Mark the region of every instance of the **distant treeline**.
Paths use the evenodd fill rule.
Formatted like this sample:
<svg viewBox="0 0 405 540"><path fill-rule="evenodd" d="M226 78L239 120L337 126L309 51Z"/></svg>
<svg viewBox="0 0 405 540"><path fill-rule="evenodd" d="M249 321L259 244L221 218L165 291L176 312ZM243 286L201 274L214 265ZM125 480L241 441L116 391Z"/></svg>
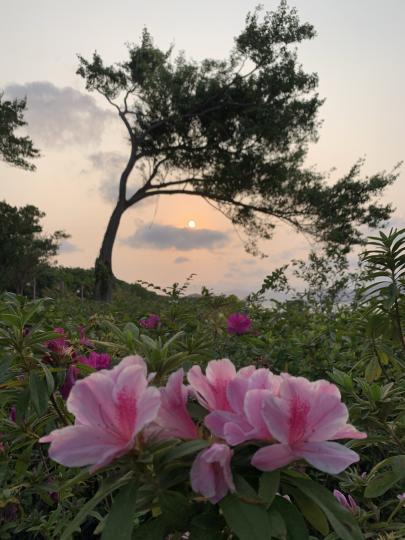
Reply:
<svg viewBox="0 0 405 540"><path fill-rule="evenodd" d="M26 283L22 291L17 291L12 287L6 288L12 292L19 292L31 298L36 297L68 295L73 295L85 299L92 299L94 296L94 288L95 282L94 269L84 269L79 267L73 268L68 267L47 265L42 267L35 278ZM115 284L116 289L141 298L149 299L157 297L156 293L148 290L138 284L130 284L122 280L116 279Z"/></svg>

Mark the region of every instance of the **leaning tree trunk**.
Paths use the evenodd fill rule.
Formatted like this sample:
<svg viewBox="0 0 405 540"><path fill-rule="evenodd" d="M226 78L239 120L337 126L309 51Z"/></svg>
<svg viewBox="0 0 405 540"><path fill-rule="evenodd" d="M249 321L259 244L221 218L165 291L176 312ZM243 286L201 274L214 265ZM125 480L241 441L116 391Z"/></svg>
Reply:
<svg viewBox="0 0 405 540"><path fill-rule="evenodd" d="M126 205L125 201L118 201L118 202L110 218L103 240L99 255L95 263L95 299L103 301L110 302L112 298L114 280L114 276L112 270L112 255L113 247L122 215L126 209Z"/></svg>

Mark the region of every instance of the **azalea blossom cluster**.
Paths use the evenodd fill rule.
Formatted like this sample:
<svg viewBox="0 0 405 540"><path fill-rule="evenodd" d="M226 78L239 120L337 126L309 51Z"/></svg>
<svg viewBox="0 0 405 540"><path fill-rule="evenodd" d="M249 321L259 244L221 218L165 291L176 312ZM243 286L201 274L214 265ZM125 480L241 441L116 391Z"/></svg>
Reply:
<svg viewBox="0 0 405 540"><path fill-rule="evenodd" d="M209 361L204 374L199 365L193 366L187 373L188 386L184 384L184 372L182 368L171 374L165 387L158 388L152 385L153 374L148 374L145 361L139 356L128 356L112 369L102 369L75 383L67 401L67 408L75 417L75 424L54 431L41 439L41 443L50 443L49 454L52 459L68 467L91 466L92 472L131 452L140 452L143 445L156 440L179 439L183 440L206 439L208 446L197 455L191 468L191 485L194 491L203 495L215 504L229 492L235 491L231 463L235 447L250 440L257 448L251 458L251 465L262 471L272 471L298 460L304 460L321 471L337 474L360 459L354 451L334 441L341 439L361 439L367 436L348 423L348 411L336 386L324 380L313 382L286 374L276 375L267 369L250 366L237 370L229 359ZM189 413L187 405L190 399L195 399L207 412L202 424L197 424Z"/></svg>
<svg viewBox="0 0 405 540"><path fill-rule="evenodd" d="M82 354L78 354L69 340L64 328L57 327L52 330L59 336L44 343L46 349L46 353L43 359L46 363L53 364L58 363L60 359L68 360L70 364L68 367L64 381L60 388L60 392L64 400L67 399L73 386L80 376L80 370L78 365L84 365L96 370L109 369L111 362L111 356L107 353L99 353L95 351L93 343L85 334L84 328L80 325L79 330L79 345L91 350L88 355Z"/></svg>

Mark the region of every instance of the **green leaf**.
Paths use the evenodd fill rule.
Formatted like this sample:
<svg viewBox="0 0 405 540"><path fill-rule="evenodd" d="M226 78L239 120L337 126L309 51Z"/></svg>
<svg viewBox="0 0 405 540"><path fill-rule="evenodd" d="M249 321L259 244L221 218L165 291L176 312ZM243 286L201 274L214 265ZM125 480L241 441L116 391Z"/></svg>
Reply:
<svg viewBox="0 0 405 540"><path fill-rule="evenodd" d="M290 478L289 483L298 488L304 494L321 508L338 536L343 540L363 540L363 536L357 523L352 515L340 505L330 491L311 480L306 480L295 478Z"/></svg>
<svg viewBox="0 0 405 540"><path fill-rule="evenodd" d="M271 505L279 489L280 479L280 471L273 471L271 472L266 472L261 475L259 482L259 496L265 501L267 508Z"/></svg>
<svg viewBox="0 0 405 540"><path fill-rule="evenodd" d="M197 515L192 518L189 528L190 534L190 540L222 540L223 536L221 532L225 525L223 518L218 514L216 506L210 505L209 510Z"/></svg>
<svg viewBox="0 0 405 540"><path fill-rule="evenodd" d="M165 491L159 495L159 503L165 522L169 525L171 529L180 531L187 526L188 516L190 510L188 500L185 496L178 492L174 491Z"/></svg>
<svg viewBox="0 0 405 540"><path fill-rule="evenodd" d="M280 514L283 519L287 529L287 536L288 540L307 540L309 537L308 529L302 516L294 505L280 496L277 495L270 510L274 509Z"/></svg>
<svg viewBox="0 0 405 540"><path fill-rule="evenodd" d="M29 379L30 399L33 405L35 410L39 416L42 416L45 412L47 410L49 397L50 394L46 380L37 372L31 372Z"/></svg>
<svg viewBox="0 0 405 540"><path fill-rule="evenodd" d="M49 395L51 395L55 388L55 384L54 379L50 371L46 365L44 363L40 362L41 367L44 372L46 381L48 387L48 391Z"/></svg>
<svg viewBox="0 0 405 540"><path fill-rule="evenodd" d="M282 516L276 508L274 504L268 511L269 527L270 532L271 530L271 536L278 539L283 540L287 539L287 527Z"/></svg>
<svg viewBox="0 0 405 540"><path fill-rule="evenodd" d="M241 500L235 495L229 495L221 500L219 504L228 525L240 540L271 540L270 524L268 514L264 507L259 505L246 503Z"/></svg>
<svg viewBox="0 0 405 540"><path fill-rule="evenodd" d="M168 524L164 521L163 516L159 516L143 524L136 528L132 536L132 540L164 540L167 535L168 531Z"/></svg>
<svg viewBox="0 0 405 540"><path fill-rule="evenodd" d="M80 530L80 526L81 524L92 510L108 495L117 489L118 489L127 483L132 478L132 472L130 472L117 480L112 480L103 482L94 496L82 506L75 518L68 524L61 537L60 540L70 540L72 535L76 532Z"/></svg>
<svg viewBox="0 0 405 540"><path fill-rule="evenodd" d="M368 498L374 498L382 495L397 483L405 479L405 455L398 455L400 456L395 456L382 461L371 471L371 478L365 490L364 496ZM373 474L384 467L389 467L389 470L377 475Z"/></svg>
<svg viewBox="0 0 405 540"><path fill-rule="evenodd" d="M375 356L368 364L365 371L365 376L366 380L370 383L377 379L381 376L382 370L379 362L377 358Z"/></svg>
<svg viewBox="0 0 405 540"><path fill-rule="evenodd" d="M134 337L132 338L138 339L139 337L139 332L140 334L138 327L132 322L128 322L124 327L124 332L128 332Z"/></svg>
<svg viewBox="0 0 405 540"><path fill-rule="evenodd" d="M170 462L195 453L205 448L209 445L209 442L204 440L194 440L192 441L188 441L180 444L163 453L159 457L159 462L162 464Z"/></svg>
<svg viewBox="0 0 405 540"><path fill-rule="evenodd" d="M101 540L131 540L132 533L134 526L134 519L136 502L137 488L138 486L134 482L130 482L119 491L115 498L102 533Z"/></svg>
<svg viewBox="0 0 405 540"><path fill-rule="evenodd" d="M16 422L21 423L24 418L29 404L30 398L30 389L28 385L23 391L19 392L16 402Z"/></svg>
<svg viewBox="0 0 405 540"><path fill-rule="evenodd" d="M324 513L318 505L314 501L305 496L301 491L295 490L288 490L288 493L292 495L296 503L304 517L311 525L313 527L323 535L324 537L328 535L330 530L328 522Z"/></svg>

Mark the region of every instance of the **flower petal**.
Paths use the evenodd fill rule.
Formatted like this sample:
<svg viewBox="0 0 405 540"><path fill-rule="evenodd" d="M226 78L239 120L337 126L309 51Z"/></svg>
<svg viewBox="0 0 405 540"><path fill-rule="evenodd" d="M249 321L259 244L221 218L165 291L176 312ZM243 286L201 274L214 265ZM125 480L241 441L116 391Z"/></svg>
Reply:
<svg viewBox="0 0 405 540"><path fill-rule="evenodd" d="M201 405L209 410L215 410L215 395L213 390L207 379L203 373L200 366L195 365L188 371L187 378L189 383L192 387L196 395L197 400Z"/></svg>
<svg viewBox="0 0 405 540"><path fill-rule="evenodd" d="M51 459L63 465L70 467L79 467L89 465L105 464L111 461L116 457L125 452L125 444L114 436L101 429L92 426L76 425L56 430L49 435L40 439L41 443L51 443L49 450L49 455Z"/></svg>
<svg viewBox="0 0 405 540"><path fill-rule="evenodd" d="M254 454L251 460L251 464L258 469L264 471L270 471L278 469L287 465L297 459L289 444L273 444L260 449Z"/></svg>
<svg viewBox="0 0 405 540"><path fill-rule="evenodd" d="M250 439L264 439L264 440L272 438L271 434L266 423L263 418L263 412L264 404L270 395L270 391L265 389L248 390L245 398L244 409L247 420L252 427L252 431L250 435Z"/></svg>
<svg viewBox="0 0 405 540"><path fill-rule="evenodd" d="M344 427L337 432L331 437L328 438L332 440L339 439L343 439L347 438L352 439L362 439L367 438L367 434L359 431L353 426L350 424L346 424Z"/></svg>
<svg viewBox="0 0 405 540"><path fill-rule="evenodd" d="M264 401L263 406L262 417L269 431L273 436L276 439L282 443L288 443L289 438L290 416L290 411L289 402L269 394Z"/></svg>
<svg viewBox="0 0 405 540"><path fill-rule="evenodd" d="M359 457L357 453L342 445L334 442L305 442L294 445L293 449L295 454L305 460L317 469L330 474L338 474L344 470L350 465L359 461Z"/></svg>
<svg viewBox="0 0 405 540"><path fill-rule="evenodd" d="M139 398L137 402L137 410L133 436L141 431L146 425L155 420L158 414L159 409L161 402L161 397L160 393L158 389L154 387L148 387L142 394Z"/></svg>
<svg viewBox="0 0 405 540"><path fill-rule="evenodd" d="M217 385L218 381L225 381L227 382L233 379L236 375L236 370L234 365L229 359L225 358L226 359L214 360L208 362L206 370L206 375L209 382L214 385Z"/></svg>
<svg viewBox="0 0 405 540"><path fill-rule="evenodd" d="M114 383L112 379L108 375L106 371L102 371L92 374L83 379L76 382L71 390L67 402L67 409L76 417L76 422L84 425L109 428L114 423L115 413L115 409L112 396Z"/></svg>

